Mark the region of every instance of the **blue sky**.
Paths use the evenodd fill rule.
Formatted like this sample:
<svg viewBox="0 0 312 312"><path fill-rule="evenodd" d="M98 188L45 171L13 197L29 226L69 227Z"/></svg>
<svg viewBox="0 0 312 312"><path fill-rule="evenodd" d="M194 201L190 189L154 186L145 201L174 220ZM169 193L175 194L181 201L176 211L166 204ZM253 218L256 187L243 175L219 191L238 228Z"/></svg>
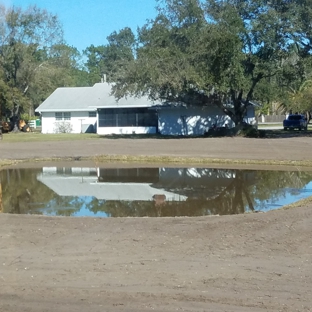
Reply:
<svg viewBox="0 0 312 312"><path fill-rule="evenodd" d="M63 26L64 32L64 37L68 45L78 48L80 52L92 44L96 46L107 44L106 37L114 31L118 31L125 27L129 27L135 32L138 26L143 26L147 19L153 19L156 15L156 0L91 0L87 1L81 0L0 0L0 3L6 6L14 6L26 8L30 5L36 5L47 10L47 11L58 15L59 19Z"/></svg>

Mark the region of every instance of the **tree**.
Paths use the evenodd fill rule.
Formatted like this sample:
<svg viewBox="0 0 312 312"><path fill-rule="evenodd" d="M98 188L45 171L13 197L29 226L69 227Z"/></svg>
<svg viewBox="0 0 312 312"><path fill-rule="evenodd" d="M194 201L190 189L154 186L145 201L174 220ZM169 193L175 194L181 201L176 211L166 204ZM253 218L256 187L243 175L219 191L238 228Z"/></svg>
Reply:
<svg viewBox="0 0 312 312"><path fill-rule="evenodd" d="M8 8L0 6L0 104L2 108L2 114L16 120L21 112L28 112L33 113L35 107L41 103L56 87L81 84L86 80L84 72L81 68L79 61L80 56L76 48L69 47L64 43L62 27L56 15L51 14L46 11L35 6L31 6L25 10L16 7Z"/></svg>
<svg viewBox="0 0 312 312"><path fill-rule="evenodd" d="M45 51L39 51L38 59L40 59L40 63L32 82L31 87L26 95L31 99L32 107L31 105L32 110L42 103L56 88L61 87L78 86L76 87L88 86L88 73L82 68L81 61L81 55L77 49L64 44L56 44L49 49L49 54Z"/></svg>
<svg viewBox="0 0 312 312"><path fill-rule="evenodd" d="M297 65L303 58L308 57L311 50L311 35L308 22L312 14L308 1L285 1L281 0L268 2L263 0L246 1L242 0L208 0L204 3L198 0L165 0L159 6L157 17L138 30L138 48L136 52L136 59L124 66L124 70L120 71L115 89L115 96L120 97L130 94L139 95L146 94L153 99L161 99L167 101L181 101L188 104L207 105L216 105L233 120L236 125L242 124L246 109L252 100L257 100L262 97L256 92L262 81L268 85L269 80L281 73L293 54L293 45L297 47L296 58L291 59ZM297 13L304 16L304 20L298 24Z"/></svg>
<svg viewBox="0 0 312 312"><path fill-rule="evenodd" d="M134 59L135 37L131 29L127 27L117 32L115 31L107 37L108 44L96 47L92 45L85 50L84 53L87 57L86 66L90 74L91 85L100 81L104 74L106 74L108 81L114 81L115 74L120 70L124 63L128 63Z"/></svg>
<svg viewBox="0 0 312 312"><path fill-rule="evenodd" d="M307 48L298 48L298 45L292 44L288 58L284 60L284 65L281 71L274 79L274 86L279 92L279 103L284 112L290 111L290 110L298 112L304 112L312 108L310 99L312 75L312 58L310 53L302 52Z"/></svg>

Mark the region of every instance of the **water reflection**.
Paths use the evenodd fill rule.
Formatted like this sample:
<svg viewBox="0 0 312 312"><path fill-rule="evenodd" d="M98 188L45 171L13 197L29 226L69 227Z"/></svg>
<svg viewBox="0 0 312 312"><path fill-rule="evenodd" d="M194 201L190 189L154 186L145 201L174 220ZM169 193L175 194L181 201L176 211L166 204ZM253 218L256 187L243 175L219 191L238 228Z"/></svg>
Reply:
<svg viewBox="0 0 312 312"><path fill-rule="evenodd" d="M8 213L57 215L66 216L84 216L117 217L134 216L138 217L149 216L199 216L215 214L237 214L253 211L274 209L305 197L312 196L312 173L295 171L265 171L203 168L115 168L44 167L39 169L10 169L0 171L0 211Z"/></svg>

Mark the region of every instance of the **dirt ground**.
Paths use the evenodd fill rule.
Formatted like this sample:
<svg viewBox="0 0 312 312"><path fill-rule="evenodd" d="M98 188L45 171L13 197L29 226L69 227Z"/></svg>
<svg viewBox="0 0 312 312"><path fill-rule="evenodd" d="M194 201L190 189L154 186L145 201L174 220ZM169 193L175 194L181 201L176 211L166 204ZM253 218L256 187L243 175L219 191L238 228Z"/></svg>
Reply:
<svg viewBox="0 0 312 312"><path fill-rule="evenodd" d="M0 214L0 312L85 311L241 311L312 311L312 205L307 204L297 208L234 216L187 218L119 218L115 219L26 216ZM142 139L138 140L122 139L107 139L65 142L21 143L0 143L0 159L16 159L50 157L77 157L101 155L149 155L220 158L226 159L289 160L312 160L312 137L290 137L274 139L213 138L199 139Z"/></svg>
<svg viewBox="0 0 312 312"><path fill-rule="evenodd" d="M0 159L20 159L50 157L71 157L75 158L100 155L161 156L200 157L213 159L217 158L221 159L258 160L264 159L271 160L285 161L294 160L312 160L312 131L308 135L296 136L296 133L287 137L282 137L266 139L258 139L238 137L210 138L154 139L145 139L107 138L82 141L42 142L28 142L8 143L3 140L0 144Z"/></svg>

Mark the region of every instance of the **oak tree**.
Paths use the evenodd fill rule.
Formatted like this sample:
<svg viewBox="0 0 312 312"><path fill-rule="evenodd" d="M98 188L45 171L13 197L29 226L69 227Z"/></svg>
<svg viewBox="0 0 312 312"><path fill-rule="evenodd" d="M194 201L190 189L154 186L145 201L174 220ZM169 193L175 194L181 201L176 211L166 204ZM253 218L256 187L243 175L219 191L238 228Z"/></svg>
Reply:
<svg viewBox="0 0 312 312"><path fill-rule="evenodd" d="M294 80L305 73L301 72L300 62L305 58L310 58L312 39L309 21L312 17L310 1L258 0L247 1L243 0L209 0L205 1L193 0L166 0L159 2L158 15L138 30L136 58L124 65L123 70L119 71L114 94L119 98L128 94L137 95L145 94L151 98L167 101L181 101L187 104L198 105L216 105L233 120L236 125L241 125L248 105L253 101L258 101L266 98L259 91L268 87L271 79L276 79L276 86L281 89L277 76L282 77L283 69L291 63L296 72L290 79ZM294 44L297 49L294 57Z"/></svg>

